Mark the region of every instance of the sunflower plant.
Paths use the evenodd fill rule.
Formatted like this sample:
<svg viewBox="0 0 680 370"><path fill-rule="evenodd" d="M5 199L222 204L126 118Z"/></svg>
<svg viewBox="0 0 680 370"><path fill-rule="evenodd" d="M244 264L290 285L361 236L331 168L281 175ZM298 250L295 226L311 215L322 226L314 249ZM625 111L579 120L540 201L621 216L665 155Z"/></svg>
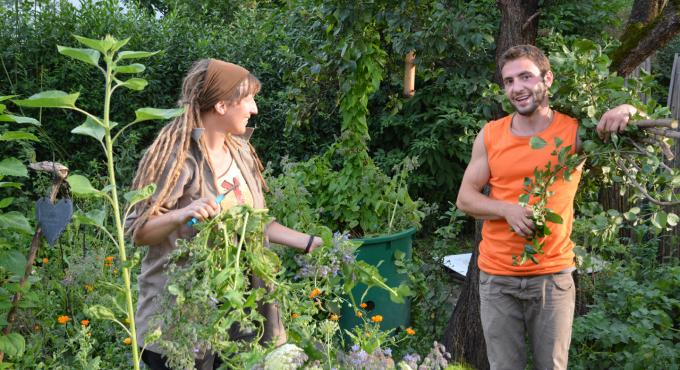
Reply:
<svg viewBox="0 0 680 370"><path fill-rule="evenodd" d="M78 48L62 46L57 47L59 53L95 68L102 72L104 92L100 111L96 113L89 112L76 105L80 92L69 93L57 90L44 91L23 99L12 100L17 106L31 108L57 108L75 111L85 116L85 121L70 132L74 134L89 136L99 142L105 155L109 184L102 189L96 189L85 176L71 175L67 179L73 193L78 196L103 198L111 207L115 228L111 231L103 227L103 220L83 217L82 220L102 230L117 248L126 301L123 313L128 317L125 324L116 320L132 339L130 345L135 369L139 369L140 357L134 320L134 308L130 274L131 262L128 260L122 220L134 204L152 195L155 189L153 184L142 189L125 193L124 198L127 202L127 208L121 208L122 200L116 183L115 158L114 145L125 130L136 123L152 120L163 120L182 115L184 108L172 109L140 108L135 111L135 119L121 127L111 118L111 101L116 91L126 89L141 92L149 83L143 78L129 76L141 73L146 69L145 65L131 61L153 56L159 52L135 51L120 51L131 39L119 40L107 34L105 38L97 40L79 36L73 37L86 48ZM89 312L97 314L97 318L108 319L115 318L114 312L103 306L99 306Z"/></svg>

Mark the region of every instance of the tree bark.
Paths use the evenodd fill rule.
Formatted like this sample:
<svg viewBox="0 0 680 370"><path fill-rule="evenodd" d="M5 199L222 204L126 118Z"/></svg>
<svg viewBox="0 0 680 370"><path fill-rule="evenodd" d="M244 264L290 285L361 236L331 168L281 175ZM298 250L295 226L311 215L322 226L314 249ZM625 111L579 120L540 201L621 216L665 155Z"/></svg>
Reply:
<svg viewBox="0 0 680 370"><path fill-rule="evenodd" d="M476 221L475 246L468 268L468 272L455 308L443 336L442 342L456 361L462 361L480 370L489 369L489 365L480 317L479 278L479 269L477 263L482 222ZM496 62L509 47L524 44L534 44L537 38L539 13L538 0L497 0L497 5L502 14L501 26L496 41ZM500 71L497 67L495 79L496 83L501 83ZM489 194L486 188L484 194Z"/></svg>
<svg viewBox="0 0 680 370"><path fill-rule="evenodd" d="M655 18L660 14L664 6L664 3L668 0L635 0L633 3L630 16L627 23L627 27L633 24L638 23L648 23Z"/></svg>
<svg viewBox="0 0 680 370"><path fill-rule="evenodd" d="M626 30L620 39L623 44L611 54L612 62L610 70L615 71L622 76L628 76L635 68L656 51L664 46L675 36L680 32L680 1L674 0L668 0L661 10L664 1L656 0L636 0Z"/></svg>
<svg viewBox="0 0 680 370"><path fill-rule="evenodd" d="M498 61L501 55L508 49L513 46L524 44L529 44L534 45L537 37L539 12L538 0L497 0L497 6L501 10L502 16L501 24L498 36L496 40L496 61ZM497 68L494 80L500 84L501 82L500 70Z"/></svg>
<svg viewBox="0 0 680 370"><path fill-rule="evenodd" d="M477 260L479 252L479 243L481 239L481 229L482 221L476 221L475 246L468 268L465 281L456 305L443 336L442 342L455 361L464 362L479 370L490 369L486 351L486 347L481 324L480 311L479 282L479 269L477 265Z"/></svg>

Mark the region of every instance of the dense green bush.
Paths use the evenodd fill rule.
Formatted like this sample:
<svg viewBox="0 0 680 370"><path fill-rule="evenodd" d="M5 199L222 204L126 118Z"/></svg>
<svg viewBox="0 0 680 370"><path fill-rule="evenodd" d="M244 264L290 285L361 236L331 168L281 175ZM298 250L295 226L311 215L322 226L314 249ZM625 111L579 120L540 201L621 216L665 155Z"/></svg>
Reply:
<svg viewBox="0 0 680 370"><path fill-rule="evenodd" d="M570 368L579 369L600 369L604 368L631 369L677 369L680 365L680 266L659 266L654 269L639 269L634 267L622 268L618 272L599 277L595 289L595 304L587 315L575 319L570 359Z"/></svg>

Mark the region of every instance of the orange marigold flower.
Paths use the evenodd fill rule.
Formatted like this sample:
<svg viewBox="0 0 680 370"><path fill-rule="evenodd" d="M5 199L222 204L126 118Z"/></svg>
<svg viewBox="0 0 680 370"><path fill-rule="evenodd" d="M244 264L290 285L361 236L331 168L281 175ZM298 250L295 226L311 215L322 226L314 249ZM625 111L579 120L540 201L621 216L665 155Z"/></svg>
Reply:
<svg viewBox="0 0 680 370"><path fill-rule="evenodd" d="M310 294L309 293L309 298L313 299L321 294L321 290L317 289L319 288L314 288Z"/></svg>
<svg viewBox="0 0 680 370"><path fill-rule="evenodd" d="M67 322L71 320L69 316L65 315L59 315L57 319L58 323L62 325L66 325Z"/></svg>
<svg viewBox="0 0 680 370"><path fill-rule="evenodd" d="M86 319L84 319L80 321L81 325L84 327L90 326L89 325L90 321Z"/></svg>
<svg viewBox="0 0 680 370"><path fill-rule="evenodd" d="M48 258L43 258L42 260L43 264L48 264L49 260Z"/></svg>
<svg viewBox="0 0 680 370"><path fill-rule="evenodd" d="M113 265L114 256L108 256L106 257L105 258L104 265L107 267L109 267Z"/></svg>
<svg viewBox="0 0 680 370"><path fill-rule="evenodd" d="M416 331L410 327L406 329L406 334L409 335L415 335L416 333Z"/></svg>
<svg viewBox="0 0 680 370"><path fill-rule="evenodd" d="M363 315L361 311L357 311L356 314L357 317L362 317L362 315Z"/></svg>
<svg viewBox="0 0 680 370"><path fill-rule="evenodd" d="M332 321L338 321L339 319L339 315L335 314L331 314L329 318Z"/></svg>
<svg viewBox="0 0 680 370"><path fill-rule="evenodd" d="M375 315L371 317L371 319L373 322L378 323L383 321L383 317L380 315Z"/></svg>
<svg viewBox="0 0 680 370"><path fill-rule="evenodd" d="M298 313L292 313L291 316L292 319L294 319L300 316L299 315Z"/></svg>
<svg viewBox="0 0 680 370"><path fill-rule="evenodd" d="M128 337L124 339L123 342L126 345L130 345L132 343L132 339L129 337Z"/></svg>
<svg viewBox="0 0 680 370"><path fill-rule="evenodd" d="M367 306L367 304L362 302L360 305L361 308L365 309Z"/></svg>

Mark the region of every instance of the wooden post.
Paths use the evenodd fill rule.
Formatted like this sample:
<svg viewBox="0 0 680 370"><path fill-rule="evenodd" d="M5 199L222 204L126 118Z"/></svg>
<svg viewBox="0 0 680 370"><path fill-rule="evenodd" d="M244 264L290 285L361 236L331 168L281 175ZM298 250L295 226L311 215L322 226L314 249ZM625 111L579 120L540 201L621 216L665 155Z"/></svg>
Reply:
<svg viewBox="0 0 680 370"><path fill-rule="evenodd" d="M53 174L53 181L50 196L50 201L54 203L60 188L68 173L68 168L56 162L40 162L28 165L32 170L49 172ZM19 283L19 290L23 288L31 273L33 268L33 264L39 248L42 235L42 231L40 226L36 226L36 230L33 237L25 269L24 274ZM3 331L3 335L7 335L11 332L12 325L16 318L16 312L21 296L21 292L16 292L12 298L11 307L7 315L7 324ZM4 358L4 353L0 351L0 363L2 363Z"/></svg>
<svg viewBox="0 0 680 370"><path fill-rule="evenodd" d="M415 92L415 52L411 50L405 57L405 64L403 84L403 96L409 98L414 96Z"/></svg>
<svg viewBox="0 0 680 370"><path fill-rule="evenodd" d="M672 119L676 120L680 119L680 54L674 54L674 60L672 68L668 95L667 106L671 111L672 115ZM680 257L680 229L677 225L670 231L665 233L660 242L658 254L658 258L660 262L666 262L671 260ZM673 149L674 159L665 161L667 165L675 169L680 168L680 145L677 138L673 143ZM676 214L680 214L680 206L666 207L666 212L672 212Z"/></svg>

